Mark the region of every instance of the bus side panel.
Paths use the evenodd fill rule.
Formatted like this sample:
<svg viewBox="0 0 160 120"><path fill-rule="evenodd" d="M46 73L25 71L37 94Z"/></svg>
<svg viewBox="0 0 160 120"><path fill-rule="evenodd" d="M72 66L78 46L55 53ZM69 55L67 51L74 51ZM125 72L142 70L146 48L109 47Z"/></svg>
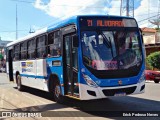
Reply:
<svg viewBox="0 0 160 120"><path fill-rule="evenodd" d="M8 66L9 62L7 60L6 65L6 72L8 80L10 79L9 76L9 64Z"/></svg>
<svg viewBox="0 0 160 120"><path fill-rule="evenodd" d="M48 92L48 86L47 85L46 79L42 79L42 78L24 77L23 75L21 79L23 80L24 83L23 84L25 84L25 86L32 87L32 88L35 88L40 90L47 91ZM28 84L30 84L28 85ZM25 81L25 82L24 81ZM27 82L26 82L27 81ZM26 84L27 84L27 85Z"/></svg>
<svg viewBox="0 0 160 120"><path fill-rule="evenodd" d="M7 64L9 64L7 60L6 65L6 71L8 78L9 76L8 77L9 74L9 65Z"/></svg>
<svg viewBox="0 0 160 120"><path fill-rule="evenodd" d="M46 60L42 59L38 59L40 60L36 60L22 61L21 64L21 68L22 84L24 85L35 88L43 90L48 91L47 83L46 81L47 77L46 70Z"/></svg>
<svg viewBox="0 0 160 120"><path fill-rule="evenodd" d="M33 82L34 85L35 80L34 81L29 81L29 78L34 78L35 79L36 77L36 60L29 60L27 61L21 61L20 64L21 68L20 66L21 70L20 71L22 77L21 81L22 79L22 84L27 86L31 86L31 83Z"/></svg>
<svg viewBox="0 0 160 120"><path fill-rule="evenodd" d="M37 73L37 76L47 76L46 62L46 60L44 59L41 59L37 60L37 71L36 69Z"/></svg>
<svg viewBox="0 0 160 120"><path fill-rule="evenodd" d="M47 61L47 73L49 78L50 74L54 74L57 75L61 85L64 84L63 79L63 71L62 67L63 63L62 61L62 57L57 57L53 58L47 58L46 63ZM62 95L64 95L64 86L61 86Z"/></svg>
<svg viewBox="0 0 160 120"><path fill-rule="evenodd" d="M20 68L20 62L18 61L13 61L13 70L14 82L16 82L16 72L19 71L19 73L21 69Z"/></svg>

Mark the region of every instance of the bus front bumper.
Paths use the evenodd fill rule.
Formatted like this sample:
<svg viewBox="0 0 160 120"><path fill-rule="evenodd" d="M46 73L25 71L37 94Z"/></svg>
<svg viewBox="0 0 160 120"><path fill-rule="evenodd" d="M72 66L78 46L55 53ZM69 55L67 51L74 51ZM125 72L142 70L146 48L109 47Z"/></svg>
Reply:
<svg viewBox="0 0 160 120"><path fill-rule="evenodd" d="M145 88L145 81L143 81L143 82L131 85L124 86L110 87L91 87L87 85L83 84L79 84L80 90L81 91L80 94L80 99L83 100L99 99L106 98L110 96L122 96L134 94L139 94L144 92Z"/></svg>

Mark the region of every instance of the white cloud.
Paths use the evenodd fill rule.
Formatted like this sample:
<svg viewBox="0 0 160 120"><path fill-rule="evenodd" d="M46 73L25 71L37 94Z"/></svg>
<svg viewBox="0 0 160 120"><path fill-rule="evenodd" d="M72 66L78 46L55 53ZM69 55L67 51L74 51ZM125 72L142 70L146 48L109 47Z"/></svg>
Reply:
<svg viewBox="0 0 160 120"><path fill-rule="evenodd" d="M150 24L149 20L152 20L157 18L158 12L158 0L141 0L140 6L136 9L134 13L135 13L135 17L139 23L139 26L142 27L156 27L152 24ZM153 17L154 16L156 17ZM149 18L151 19L148 19Z"/></svg>
<svg viewBox="0 0 160 120"><path fill-rule="evenodd" d="M78 14L78 15L81 14L107 14L107 7L106 7L109 2L109 0L86 0L88 1L80 0L51 0L47 3L49 4L45 4L41 1L43 0L36 0L35 5L34 3L35 8L37 8L46 12L47 14L56 18L62 18L67 17Z"/></svg>
<svg viewBox="0 0 160 120"><path fill-rule="evenodd" d="M120 15L120 8L121 0L81 0L49 0L49 2L47 3L45 2L44 4L43 0L36 0L34 5L35 7L36 8L46 12L46 14L47 14L55 18L63 19L67 17L75 15L90 14L98 14L103 15L107 14L112 15ZM134 15L137 20L142 22L139 22L140 27L148 26L148 20L142 21L142 20L146 18L151 17L158 14L158 0L135 0L136 10L135 8ZM138 7L136 6L139 5ZM149 1L149 5L148 3ZM151 27L151 24L150 25Z"/></svg>
<svg viewBox="0 0 160 120"><path fill-rule="evenodd" d="M120 9L121 1L119 0L113 0L110 2L110 6L111 6L108 10L108 14L111 15L120 15Z"/></svg>

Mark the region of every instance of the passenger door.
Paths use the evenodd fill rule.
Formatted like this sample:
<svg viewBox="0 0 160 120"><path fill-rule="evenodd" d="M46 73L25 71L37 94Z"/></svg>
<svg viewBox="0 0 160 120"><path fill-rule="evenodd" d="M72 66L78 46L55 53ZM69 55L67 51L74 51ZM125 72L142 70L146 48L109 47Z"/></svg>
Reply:
<svg viewBox="0 0 160 120"><path fill-rule="evenodd" d="M8 67L9 77L10 81L14 81L13 74L13 49L9 49L11 50L8 50Z"/></svg>
<svg viewBox="0 0 160 120"><path fill-rule="evenodd" d="M68 35L64 36L64 83L65 91L65 95L77 97L79 97L79 93L78 80L78 49L77 47L73 47L73 39L74 35Z"/></svg>

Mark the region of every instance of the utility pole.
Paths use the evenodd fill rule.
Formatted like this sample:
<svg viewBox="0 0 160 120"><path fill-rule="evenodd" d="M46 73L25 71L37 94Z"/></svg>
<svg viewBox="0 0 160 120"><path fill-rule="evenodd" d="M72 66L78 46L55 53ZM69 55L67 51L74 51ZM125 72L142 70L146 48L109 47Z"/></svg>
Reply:
<svg viewBox="0 0 160 120"><path fill-rule="evenodd" d="M18 20L17 7L17 3L16 5L16 41L18 38Z"/></svg>
<svg viewBox="0 0 160 120"><path fill-rule="evenodd" d="M129 16L129 0L127 0L126 3L126 16Z"/></svg>
<svg viewBox="0 0 160 120"><path fill-rule="evenodd" d="M121 16L127 16L134 17L134 0L121 0L120 13Z"/></svg>

